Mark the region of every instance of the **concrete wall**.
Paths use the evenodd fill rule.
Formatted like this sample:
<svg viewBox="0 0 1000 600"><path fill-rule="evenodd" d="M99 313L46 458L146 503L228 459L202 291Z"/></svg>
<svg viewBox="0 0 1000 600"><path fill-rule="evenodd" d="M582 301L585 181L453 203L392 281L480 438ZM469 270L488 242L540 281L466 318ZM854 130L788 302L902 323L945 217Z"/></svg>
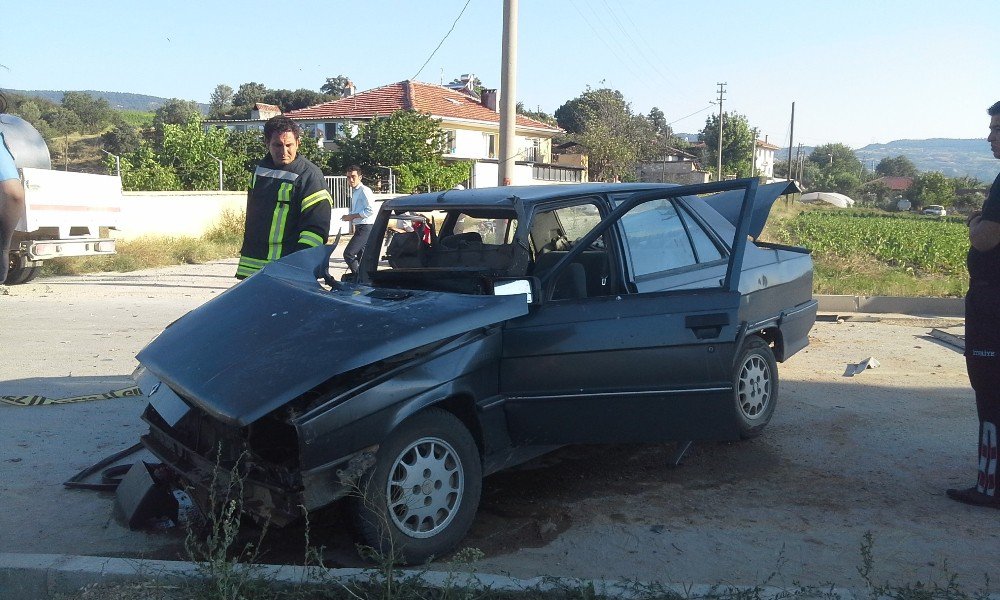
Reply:
<svg viewBox="0 0 1000 600"><path fill-rule="evenodd" d="M119 230L113 234L116 239L128 239L149 235L200 237L218 221L224 210L242 212L246 205L246 192L235 192L201 191L197 192L124 192L122 202L122 209L119 221ZM345 208L334 208L332 218L330 235L336 235L338 228L347 233L347 224L339 219L349 211ZM393 194L375 194L377 208L384 200L397 196Z"/></svg>

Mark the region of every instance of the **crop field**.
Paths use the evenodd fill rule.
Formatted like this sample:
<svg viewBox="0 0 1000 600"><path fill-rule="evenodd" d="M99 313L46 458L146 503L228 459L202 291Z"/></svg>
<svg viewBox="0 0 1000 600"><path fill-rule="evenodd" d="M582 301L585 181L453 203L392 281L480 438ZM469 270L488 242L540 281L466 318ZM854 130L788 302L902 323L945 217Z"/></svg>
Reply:
<svg viewBox="0 0 1000 600"><path fill-rule="evenodd" d="M766 237L776 242L804 246L812 251L816 264L816 292L873 295L959 296L964 294L968 276L965 260L968 247L968 230L962 218L940 219L915 215L838 210L792 210L785 211L768 230Z"/></svg>
<svg viewBox="0 0 1000 600"><path fill-rule="evenodd" d="M816 257L844 256L867 256L891 266L908 267L916 271L928 273L966 274L965 260L968 249L968 229L963 223L951 222L928 218L869 214L844 214L828 212L809 211L786 221L784 230L790 241L802 244L811 249Z"/></svg>

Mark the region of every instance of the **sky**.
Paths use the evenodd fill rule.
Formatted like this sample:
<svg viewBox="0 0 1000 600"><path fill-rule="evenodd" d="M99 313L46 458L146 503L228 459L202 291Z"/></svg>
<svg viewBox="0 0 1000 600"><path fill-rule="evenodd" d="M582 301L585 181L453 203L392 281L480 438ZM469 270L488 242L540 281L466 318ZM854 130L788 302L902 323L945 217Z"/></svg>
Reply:
<svg viewBox="0 0 1000 600"><path fill-rule="evenodd" d="M528 107L550 113L590 87L619 89L637 114L658 106L676 132L697 133L717 106L719 83L726 83L722 110L744 114L762 139L787 147L794 103L794 144L844 143L854 148L901 139L986 138L989 106L1000 99L1000 5L994 0L743 1L607 0L519 0L516 98ZM273 89L319 89L329 76L348 75L360 91L407 79L444 84L466 73L477 75L486 87L500 87L503 0L362 0L242 1L35 0L6 3L0 40L0 87L27 90L91 90L128 92L207 103L215 86L259 82Z"/></svg>

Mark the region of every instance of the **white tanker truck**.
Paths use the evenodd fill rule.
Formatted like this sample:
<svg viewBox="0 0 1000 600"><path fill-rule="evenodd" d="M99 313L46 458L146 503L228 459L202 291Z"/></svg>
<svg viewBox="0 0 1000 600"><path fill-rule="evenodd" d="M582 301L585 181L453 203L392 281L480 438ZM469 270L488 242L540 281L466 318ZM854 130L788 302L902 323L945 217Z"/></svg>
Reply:
<svg viewBox="0 0 1000 600"><path fill-rule="evenodd" d="M121 177L52 170L48 147L37 130L21 118L5 114L0 121L0 129L14 157L25 191L25 209L15 229L11 245L9 271L5 283L9 285L25 283L36 277L44 260L60 257L109 254L115 254L115 240L108 235L118 227L122 204Z"/></svg>

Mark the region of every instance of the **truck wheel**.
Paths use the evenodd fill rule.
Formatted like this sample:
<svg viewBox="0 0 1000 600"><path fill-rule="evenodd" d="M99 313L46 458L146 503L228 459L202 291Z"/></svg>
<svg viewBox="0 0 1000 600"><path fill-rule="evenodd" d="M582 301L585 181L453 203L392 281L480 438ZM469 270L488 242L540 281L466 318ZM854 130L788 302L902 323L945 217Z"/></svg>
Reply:
<svg viewBox="0 0 1000 600"><path fill-rule="evenodd" d="M758 336L752 335L746 338L734 366L734 399L736 416L741 439L747 439L755 437L761 433L772 417L778 397L778 379L776 363L773 353L767 342Z"/></svg>
<svg viewBox="0 0 1000 600"><path fill-rule="evenodd" d="M40 266L35 266L15 267L11 266L8 271L7 277L4 283L8 285L14 285L26 283L30 281L36 277L40 270Z"/></svg>
<svg viewBox="0 0 1000 600"><path fill-rule="evenodd" d="M377 452L376 465L361 481L359 492L352 500L358 533L363 543L377 551L380 560L390 560L404 564L418 564L452 551L466 534L474 518L480 498L482 473L480 455L475 441L466 427L457 417L441 409L431 408L408 419L389 435Z"/></svg>

